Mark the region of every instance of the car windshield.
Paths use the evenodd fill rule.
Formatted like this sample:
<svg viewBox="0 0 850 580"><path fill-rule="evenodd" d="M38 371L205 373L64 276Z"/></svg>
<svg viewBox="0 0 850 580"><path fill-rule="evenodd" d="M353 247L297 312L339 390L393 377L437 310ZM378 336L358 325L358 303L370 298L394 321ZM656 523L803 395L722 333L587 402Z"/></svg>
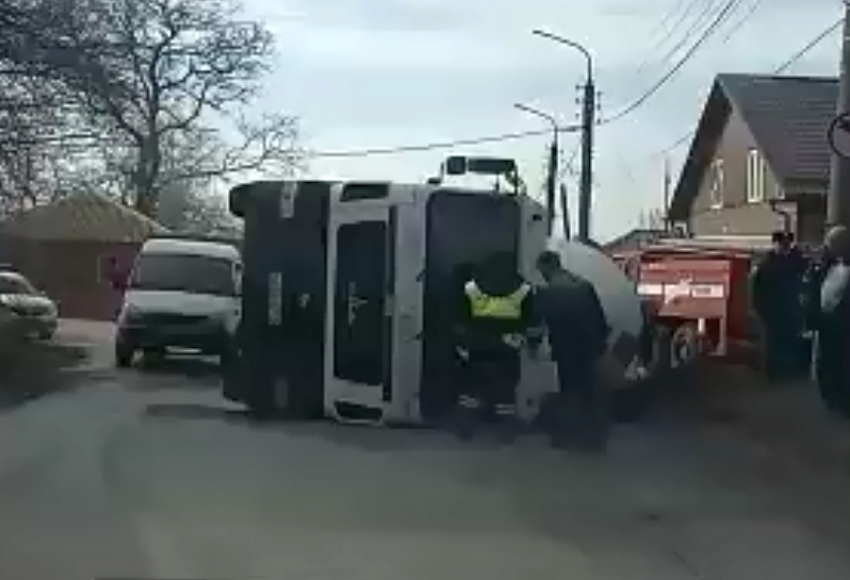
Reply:
<svg viewBox="0 0 850 580"><path fill-rule="evenodd" d="M200 255L182 254L142 254L137 262L130 280L130 288L142 290L179 291L197 294L232 296L237 293L235 278L234 263L228 259Z"/></svg>
<svg viewBox="0 0 850 580"><path fill-rule="evenodd" d="M0 294L5 294L32 295L37 294L37 290L24 278L22 276L10 274L2 274L0 277Z"/></svg>

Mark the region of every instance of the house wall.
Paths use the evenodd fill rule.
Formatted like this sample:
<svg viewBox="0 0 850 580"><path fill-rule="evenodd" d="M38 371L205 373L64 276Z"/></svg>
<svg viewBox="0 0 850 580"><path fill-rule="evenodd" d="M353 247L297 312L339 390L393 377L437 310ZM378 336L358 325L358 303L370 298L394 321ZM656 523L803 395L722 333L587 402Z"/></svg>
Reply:
<svg viewBox="0 0 850 580"><path fill-rule="evenodd" d="M109 259L114 256L117 268L128 272L141 245L132 243L63 242L38 242L13 238L0 239L2 250L0 257L26 276L40 289L53 299L58 301L61 317L109 321L116 318L122 299L122 293L114 288L108 275Z"/></svg>
<svg viewBox="0 0 850 580"><path fill-rule="evenodd" d="M718 159L723 159L723 207L713 210L711 196L712 172L711 164L702 178L697 195L692 206L689 226L694 235L767 235L784 224L782 217L776 214L767 203L748 203L746 197L746 183L748 152L756 146L754 138L739 114L732 108L712 159L712 163ZM765 178L765 195L769 198L777 194L777 181L768 167Z"/></svg>

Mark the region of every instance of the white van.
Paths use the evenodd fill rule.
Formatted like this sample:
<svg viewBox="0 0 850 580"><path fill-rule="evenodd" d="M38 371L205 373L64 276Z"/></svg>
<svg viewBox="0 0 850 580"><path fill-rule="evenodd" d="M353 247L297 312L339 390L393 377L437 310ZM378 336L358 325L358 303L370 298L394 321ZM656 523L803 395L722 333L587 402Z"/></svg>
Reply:
<svg viewBox="0 0 850 580"><path fill-rule="evenodd" d="M118 318L115 345L116 364L121 367L131 366L136 353L140 351L147 356L163 356L169 348L189 349L223 357L227 356L241 313L240 295L242 267L239 251L232 245L222 242L174 238L156 238L147 241L141 249L125 287L123 304Z"/></svg>

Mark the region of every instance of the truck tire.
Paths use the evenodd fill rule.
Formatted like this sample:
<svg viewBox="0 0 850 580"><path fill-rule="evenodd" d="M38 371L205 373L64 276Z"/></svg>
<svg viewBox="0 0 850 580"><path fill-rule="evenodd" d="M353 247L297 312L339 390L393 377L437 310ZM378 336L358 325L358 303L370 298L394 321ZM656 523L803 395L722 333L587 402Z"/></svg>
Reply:
<svg viewBox="0 0 850 580"><path fill-rule="evenodd" d="M699 336L695 322L689 321L678 325L670 337L670 348L668 349L670 356L670 363L672 368L679 369L688 367L695 363L699 357Z"/></svg>

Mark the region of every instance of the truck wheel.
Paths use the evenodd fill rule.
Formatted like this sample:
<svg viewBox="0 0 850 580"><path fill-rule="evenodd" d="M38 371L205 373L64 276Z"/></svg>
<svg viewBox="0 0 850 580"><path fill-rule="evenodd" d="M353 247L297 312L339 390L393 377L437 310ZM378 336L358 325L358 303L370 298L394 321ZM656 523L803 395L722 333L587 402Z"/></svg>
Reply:
<svg viewBox="0 0 850 580"><path fill-rule="evenodd" d="M670 364L673 369L683 368L691 365L698 359L700 346L699 339L699 334L696 325L692 322L686 322L679 325L673 333L670 339Z"/></svg>

